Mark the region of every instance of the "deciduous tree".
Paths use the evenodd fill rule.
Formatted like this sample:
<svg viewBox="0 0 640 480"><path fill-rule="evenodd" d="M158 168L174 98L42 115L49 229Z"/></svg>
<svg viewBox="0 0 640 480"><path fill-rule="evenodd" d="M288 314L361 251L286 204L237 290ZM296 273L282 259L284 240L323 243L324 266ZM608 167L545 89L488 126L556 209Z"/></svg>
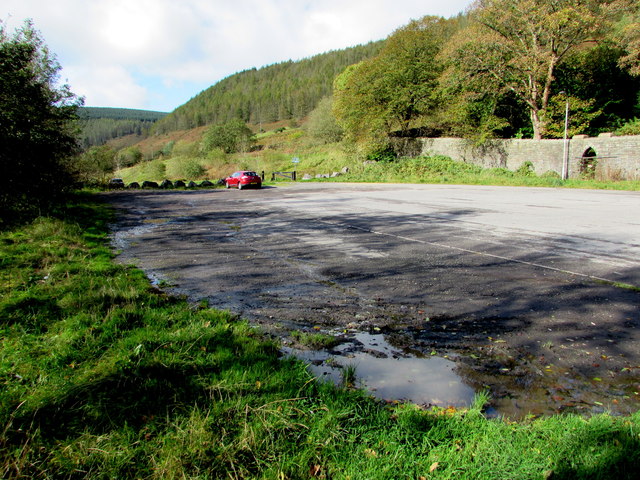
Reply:
<svg viewBox="0 0 640 480"><path fill-rule="evenodd" d="M437 56L454 27L445 19L427 16L420 20L416 20L397 30L387 39L383 48L377 56L349 68L339 76L334 84L334 110L339 121L351 139L358 141L371 141L382 136L388 136L392 131L406 132L422 117L435 109L438 104L437 89L438 79L443 67Z"/></svg>
<svg viewBox="0 0 640 480"><path fill-rule="evenodd" d="M545 112L549 105L556 68L570 52L582 46L602 40L606 31L619 14L625 0L476 0L473 12L475 23L468 31L460 32L455 48L449 50L456 68L461 70L469 88L476 91L509 91L527 105L535 138L541 138L546 135Z"/></svg>
<svg viewBox="0 0 640 480"><path fill-rule="evenodd" d="M217 124L210 127L203 137L202 148L203 152L208 152L213 149L218 148L222 149L225 153L246 152L254 141L254 134L242 119L234 119L222 124Z"/></svg>
<svg viewBox="0 0 640 480"><path fill-rule="evenodd" d="M621 66L628 68L631 73L635 75L640 75L640 6L635 2L630 12L625 16L621 22L618 38L620 43L625 50L625 54L620 61Z"/></svg>

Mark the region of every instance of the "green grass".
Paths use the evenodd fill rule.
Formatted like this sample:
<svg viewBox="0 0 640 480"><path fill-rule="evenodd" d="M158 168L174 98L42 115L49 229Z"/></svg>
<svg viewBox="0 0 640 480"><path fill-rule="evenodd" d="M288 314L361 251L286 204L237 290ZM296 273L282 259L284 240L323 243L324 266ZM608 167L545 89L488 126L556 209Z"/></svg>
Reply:
<svg viewBox="0 0 640 480"><path fill-rule="evenodd" d="M625 418L600 415L588 419L567 415L515 423L484 418L480 410L487 397L481 394L469 409L442 408L425 411L411 405L382 405L359 391L315 382L300 362L279 358L278 346L243 321L208 308L205 301L195 306L153 288L138 269L114 263L107 241L108 210L88 197L78 197L56 216L42 218L22 227L0 232L0 478L130 479L241 479L454 479L584 479L636 478L640 462L640 413Z"/></svg>
<svg viewBox="0 0 640 480"><path fill-rule="evenodd" d="M578 179L561 180L558 175L551 173L539 176L527 169L522 168L517 171L512 171L502 168L483 168L476 165L453 161L449 157L435 156L433 157L403 158L390 162L380 162L355 168L348 175L324 181L344 181L386 183L433 184L454 184L545 187L560 187L629 190L640 191L640 181L613 181Z"/></svg>

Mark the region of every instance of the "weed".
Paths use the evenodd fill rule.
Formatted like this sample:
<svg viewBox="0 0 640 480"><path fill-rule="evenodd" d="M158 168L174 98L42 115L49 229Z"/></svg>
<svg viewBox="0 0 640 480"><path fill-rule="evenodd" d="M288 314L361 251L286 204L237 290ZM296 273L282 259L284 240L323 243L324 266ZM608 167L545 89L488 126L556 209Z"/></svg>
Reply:
<svg viewBox="0 0 640 480"><path fill-rule="evenodd" d="M354 386L356 381L356 376L357 366L349 364L343 367L341 371L341 378L343 386L350 388Z"/></svg>

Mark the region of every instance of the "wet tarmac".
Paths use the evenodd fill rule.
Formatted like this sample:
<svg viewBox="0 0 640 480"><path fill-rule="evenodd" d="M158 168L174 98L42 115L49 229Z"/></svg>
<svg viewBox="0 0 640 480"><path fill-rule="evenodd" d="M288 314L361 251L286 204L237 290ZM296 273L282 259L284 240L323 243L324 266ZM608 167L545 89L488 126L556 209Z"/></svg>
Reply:
<svg viewBox="0 0 640 480"><path fill-rule="evenodd" d="M424 405L456 406L468 403L474 392L487 391L490 397L489 414L518 418L564 412L628 414L640 407L640 224L635 217L640 209L640 193L414 185L313 185L238 192L222 190L190 192L114 192L104 195L120 212L114 228L114 244L120 262L136 264L161 288L242 316L270 335L282 338L286 348L303 350L319 378L334 378L352 364L357 382L385 401L404 400ZM291 339L291 332L319 329L339 339L337 348L313 353Z"/></svg>

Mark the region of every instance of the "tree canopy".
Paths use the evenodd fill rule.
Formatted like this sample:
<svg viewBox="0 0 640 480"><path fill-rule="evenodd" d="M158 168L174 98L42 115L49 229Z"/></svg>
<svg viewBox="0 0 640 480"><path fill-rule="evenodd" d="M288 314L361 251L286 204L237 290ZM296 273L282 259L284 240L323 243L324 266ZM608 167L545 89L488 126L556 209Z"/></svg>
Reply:
<svg viewBox="0 0 640 480"><path fill-rule="evenodd" d="M468 137L480 142L495 136L529 136L535 138L552 138L564 135L564 106L570 105L569 134L585 133L592 134L614 130L640 114L640 3L629 0L477 0L467 14L448 19L425 17L395 31L385 42L379 54L347 68L334 81L334 111L349 140L358 142L370 150L384 148L390 136L442 134Z"/></svg>
<svg viewBox="0 0 640 480"><path fill-rule="evenodd" d="M394 130L403 134L438 106L438 79L444 66L438 59L438 53L453 30L453 25L440 17L425 17L420 20L416 20L397 30L387 39L379 54L346 69L334 82L335 105L334 110L339 122L352 140L379 145L381 138L388 137Z"/></svg>
<svg viewBox="0 0 640 480"><path fill-rule="evenodd" d="M613 24L627 0L596 1L573 0L476 0L472 14L474 24L470 29L459 32L458 38L450 44L449 52L452 57L451 65L462 73L458 77L469 91L511 93L528 109L534 138L541 138L547 135L548 110L558 66L580 47L604 41Z"/></svg>
<svg viewBox="0 0 640 480"><path fill-rule="evenodd" d="M11 35L7 32L4 24L0 22L0 177L3 183L0 192L0 221L6 221L8 216L35 208L41 208L51 201L71 184L70 170L65 160L76 151L77 145L73 122L81 100L72 93L67 85L58 85L59 64L46 46L31 22L28 21Z"/></svg>
<svg viewBox="0 0 640 480"><path fill-rule="evenodd" d="M95 107L81 107L78 111L81 129L80 142L83 148L102 145L112 139L130 135L145 136L156 121L166 116L168 113L135 109Z"/></svg>
<svg viewBox="0 0 640 480"><path fill-rule="evenodd" d="M226 153L247 152L254 141L254 135L251 129L240 119L234 119L224 123L212 125L205 134L202 141L202 151L208 152L214 149L221 149Z"/></svg>

